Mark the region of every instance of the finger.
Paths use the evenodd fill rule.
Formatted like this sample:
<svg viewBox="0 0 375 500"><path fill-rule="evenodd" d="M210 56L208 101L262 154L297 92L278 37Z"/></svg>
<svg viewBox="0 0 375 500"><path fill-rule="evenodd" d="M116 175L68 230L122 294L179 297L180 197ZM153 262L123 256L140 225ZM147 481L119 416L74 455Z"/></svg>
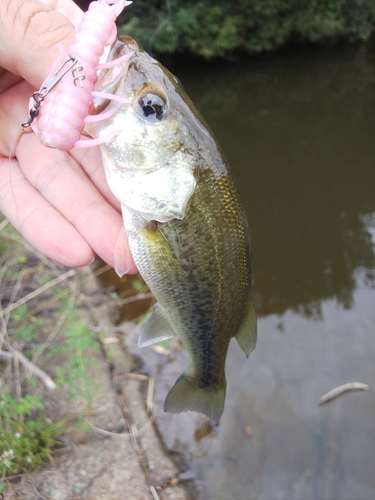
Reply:
<svg viewBox="0 0 375 500"><path fill-rule="evenodd" d="M21 138L17 151L17 157L24 174L32 186L72 224L100 257L112 266L114 265L114 258L115 248L122 224L122 216L104 198L88 178L75 160L70 155L60 151L43 147L39 142L34 134L26 134Z"/></svg>
<svg viewBox="0 0 375 500"><path fill-rule="evenodd" d="M15 143L21 131L21 124L26 121L29 112L28 110L30 97L34 91L32 86L25 81L21 81L21 82L9 89L6 93L0 94L0 121L1 125L0 130L0 156L8 157L11 152L13 156L15 152Z"/></svg>
<svg viewBox="0 0 375 500"><path fill-rule="evenodd" d="M28 115L29 99L33 92L33 87L28 83L23 81L8 90L6 94L0 94L0 122L2 125L0 136L0 155L7 156L11 153L13 157L15 153L15 142L19 135L21 128L21 123L25 122ZM120 212L120 204L109 189L106 179L102 163L100 150L97 146L88 148L75 148L70 151L71 156L82 166L86 173L93 183L108 202Z"/></svg>
<svg viewBox="0 0 375 500"><path fill-rule="evenodd" d="M73 40L75 32L74 24L61 12L52 10L48 5L37 0L1 0L0 5L0 65L12 73L21 76L31 83L35 88L39 88L41 84L49 73L52 63L59 54L58 47L59 42L67 49Z"/></svg>
<svg viewBox="0 0 375 500"><path fill-rule="evenodd" d="M19 76L13 74L3 68L0 68L0 94L1 94L11 87L23 79Z"/></svg>
<svg viewBox="0 0 375 500"><path fill-rule="evenodd" d="M22 138L19 138L20 123L25 120L27 115L26 96L31 95L31 87L27 82L23 81L3 95L0 95L0 121L2 125L2 130L0 136L0 154L4 157L19 155L24 173L29 177L29 169L33 166L32 181L39 170L44 170L48 179L56 166L54 162L60 157L61 178L66 180L65 171L61 165L61 156L65 158L65 153L41 146L36 136L32 133L23 133ZM92 234L84 234L88 242L109 265L114 266L114 254L117 238L121 225L121 218L119 214L119 204L110 191L106 182L98 148L90 148L86 150L72 150L72 159L75 166L77 159L82 162L89 178L88 180L81 170L81 176L89 183L91 178L97 190L114 208L109 214L108 206L103 214L96 215L100 221ZM81 251L77 249L77 260L73 260L72 254L69 258L71 263L58 256L53 248L49 253L47 248L40 246L33 236L33 229L39 225L34 221L29 232L26 227L22 228L23 233L35 247L52 258L68 265L77 266L82 264ZM9 208L8 203L0 192L0 209L19 230L20 223L14 218L17 207ZM45 195L53 207L56 200L60 200L59 210L66 216L64 206L61 206L61 192L59 184L55 185L55 189L50 193L45 186ZM10 191L9 184L14 181L9 179L9 166L8 161L3 159L2 180ZM19 199L19 192L13 194L9 200L11 204L16 199L23 208L22 203L29 199L22 192ZM68 180L68 193L79 193L74 176ZM24 138L28 138L24 144L36 143L38 147L32 155L29 146L23 146ZM52 245L63 244L55 241L55 237L51 231ZM107 227L111 228L111 236L103 235ZM99 246L95 241L96 236L99 235ZM45 167L47 153L49 159ZM23 220L22 213L18 219ZM38 206L43 201L39 199ZM105 242L105 248L100 248ZM104 228L102 223L104 215ZM129 263L129 268L134 264ZM116 229L112 228L115 223ZM43 179L43 174L39 177ZM17 146L17 137L19 141Z"/></svg>
<svg viewBox="0 0 375 500"><path fill-rule="evenodd" d="M20 169L17 160L8 160L8 158L0 158L0 210L4 215L29 243L46 256L58 262L71 267L76 267L84 265L92 261L94 254L90 246L75 228L34 189L25 178Z"/></svg>
<svg viewBox="0 0 375 500"><path fill-rule="evenodd" d="M62 14L71 21L76 28L81 21L83 16L83 12L74 1L70 0L38 0L50 8L54 11Z"/></svg>
<svg viewBox="0 0 375 500"><path fill-rule="evenodd" d="M73 148L69 153L81 166L83 168L87 175L105 199L119 212L121 212L121 207L119 202L113 194L108 185L105 174L102 162L102 159L99 146L95 146L88 148Z"/></svg>

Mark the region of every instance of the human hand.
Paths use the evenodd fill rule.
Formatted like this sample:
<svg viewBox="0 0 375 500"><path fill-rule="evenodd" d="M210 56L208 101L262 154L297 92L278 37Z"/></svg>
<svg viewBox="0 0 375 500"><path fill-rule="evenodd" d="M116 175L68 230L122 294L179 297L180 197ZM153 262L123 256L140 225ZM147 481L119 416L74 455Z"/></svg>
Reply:
<svg viewBox="0 0 375 500"><path fill-rule="evenodd" d="M42 146L34 133L24 132L17 142L21 128L20 124L25 121L29 113L29 99L33 92L38 89L49 74L52 63L59 54L58 43L62 44L68 52L74 36L74 26L80 22L83 12L70 0L0 0L0 210L12 224L34 247L45 255L67 266L76 267L92 262L95 253L113 267L117 239L122 225L119 204L108 188L98 147L71 150L67 153ZM134 265L129 250L125 252L129 269Z"/></svg>

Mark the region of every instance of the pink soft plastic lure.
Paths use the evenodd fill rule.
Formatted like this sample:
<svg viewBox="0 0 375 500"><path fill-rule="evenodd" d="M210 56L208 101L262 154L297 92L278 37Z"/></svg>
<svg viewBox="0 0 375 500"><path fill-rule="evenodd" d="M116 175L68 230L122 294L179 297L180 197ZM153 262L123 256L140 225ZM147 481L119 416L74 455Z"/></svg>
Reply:
<svg viewBox="0 0 375 500"><path fill-rule="evenodd" d="M91 3L81 22L78 26L73 43L69 51L70 55L64 54L65 60L56 71L49 76L42 85L40 90L34 93L31 99L30 114L26 122L21 125L25 129L31 126L43 145L64 151L68 151L74 147L93 146L98 141L87 139L80 139L86 121L104 118L100 117L89 117L89 107L94 96L93 87L97 77L97 70L109 66L105 64L100 65L99 61L107 46L115 40L117 32L115 22L117 17L126 6L133 2L125 0L96 0ZM128 55L115 61L117 65L132 55ZM125 102L127 100L111 96L106 96Z"/></svg>

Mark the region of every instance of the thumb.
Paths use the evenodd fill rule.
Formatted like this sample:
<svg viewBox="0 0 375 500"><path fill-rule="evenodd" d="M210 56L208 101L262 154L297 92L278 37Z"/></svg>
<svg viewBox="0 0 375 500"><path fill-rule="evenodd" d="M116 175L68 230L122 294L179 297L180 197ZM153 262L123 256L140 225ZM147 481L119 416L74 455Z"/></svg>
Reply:
<svg viewBox="0 0 375 500"><path fill-rule="evenodd" d="M71 0L61 2L54 0L0 0L0 66L14 74L20 76L32 84L34 88L38 88L50 72L51 65L59 54L58 44L62 44L67 51L73 40L75 29L71 21L75 22L82 12Z"/></svg>

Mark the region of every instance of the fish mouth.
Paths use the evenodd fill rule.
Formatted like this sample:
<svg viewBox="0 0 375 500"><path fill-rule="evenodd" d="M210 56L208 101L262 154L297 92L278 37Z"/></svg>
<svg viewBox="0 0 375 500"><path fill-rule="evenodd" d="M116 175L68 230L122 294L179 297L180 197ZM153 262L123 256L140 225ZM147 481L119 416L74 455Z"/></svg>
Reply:
<svg viewBox="0 0 375 500"><path fill-rule="evenodd" d="M129 72L129 68L134 64L134 58L139 56L139 48L136 42L130 37L122 34L112 45L107 60L99 74L99 76L95 84L94 90L107 94L115 94L118 90L123 79L126 78ZM89 115L96 115L102 113L112 101L106 97L94 96L89 109ZM133 54L125 61L120 61L117 65L115 61L129 54ZM114 66L106 69L105 64L109 66L113 65Z"/></svg>
<svg viewBox="0 0 375 500"><path fill-rule="evenodd" d="M131 52L137 52L139 51L139 47L136 41L131 37L127 35L122 35L118 37L117 41L114 42L114 46L119 48L116 50L121 50L121 54L117 55L117 57L121 57L119 56Z"/></svg>

